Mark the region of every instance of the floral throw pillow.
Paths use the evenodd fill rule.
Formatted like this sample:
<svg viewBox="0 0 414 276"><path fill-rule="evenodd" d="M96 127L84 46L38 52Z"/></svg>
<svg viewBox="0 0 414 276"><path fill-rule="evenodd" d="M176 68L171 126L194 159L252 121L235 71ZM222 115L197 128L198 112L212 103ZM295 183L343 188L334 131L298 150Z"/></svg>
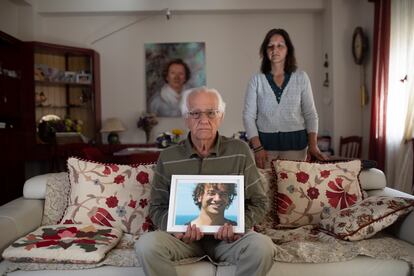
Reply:
<svg viewBox="0 0 414 276"><path fill-rule="evenodd" d="M140 165L136 166L109 164L105 164L82 160L77 158L69 158L67 163L71 188L67 209L61 223L65 224L92 223L120 229L125 232L135 235L141 234L152 229L152 223L148 214L150 195L150 185L153 175L153 165Z"/></svg>
<svg viewBox="0 0 414 276"><path fill-rule="evenodd" d="M328 217L322 220L319 224L319 229L338 238L351 241L355 241L365 239L373 236L378 232L394 223L400 217L410 212L414 209L414 199L382 196L371 196L351 207L343 209L332 214Z"/></svg>
<svg viewBox="0 0 414 276"><path fill-rule="evenodd" d="M329 163L313 163L302 161L274 160L272 163L272 168L277 180L277 188L274 205L276 210L275 228L290 228L313 224L318 224L321 219L327 216L331 212L349 207L363 199L363 196L359 180L359 174L361 170L361 160L355 160L347 162Z"/></svg>
<svg viewBox="0 0 414 276"><path fill-rule="evenodd" d="M3 258L13 261L35 262L68 263L94 263L98 262L104 258L106 253L114 247L119 241L123 234L119 229L90 224L85 225L58 225L42 226L36 230L24 236L13 243L3 252Z"/></svg>

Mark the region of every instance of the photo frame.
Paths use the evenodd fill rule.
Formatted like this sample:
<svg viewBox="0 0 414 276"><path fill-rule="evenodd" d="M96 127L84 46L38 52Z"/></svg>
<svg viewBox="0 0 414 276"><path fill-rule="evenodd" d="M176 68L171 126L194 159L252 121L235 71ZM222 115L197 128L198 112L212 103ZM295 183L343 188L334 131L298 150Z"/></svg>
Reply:
<svg viewBox="0 0 414 276"><path fill-rule="evenodd" d="M172 175L167 226L167 232L185 232L189 223L196 224L203 233L216 233L220 227L225 223L233 224L233 233L245 233L244 206L244 176L240 175ZM218 218L221 223L200 223L206 218L210 219L211 217ZM214 214L210 216L206 216L206 214Z"/></svg>

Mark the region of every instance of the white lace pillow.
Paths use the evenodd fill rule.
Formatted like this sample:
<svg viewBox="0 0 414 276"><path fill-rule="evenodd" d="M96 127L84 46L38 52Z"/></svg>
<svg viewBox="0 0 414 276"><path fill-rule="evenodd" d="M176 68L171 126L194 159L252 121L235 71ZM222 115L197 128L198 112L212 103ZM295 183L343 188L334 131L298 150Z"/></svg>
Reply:
<svg viewBox="0 0 414 276"><path fill-rule="evenodd" d="M322 220L319 224L319 229L338 238L351 241L355 241L365 239L373 236L378 232L394 223L400 217L410 212L414 209L414 199L382 196L372 196L348 208L343 209L333 213L328 217Z"/></svg>
<svg viewBox="0 0 414 276"><path fill-rule="evenodd" d="M3 258L12 261L36 262L65 263L95 263L100 261L104 258L106 253L114 247L118 243L121 238L123 233L118 229L91 224L85 225L59 225L43 226L19 239L9 246L3 253Z"/></svg>
<svg viewBox="0 0 414 276"><path fill-rule="evenodd" d="M151 187L149 186L153 176L153 165L143 165L133 166L127 165L105 164L87 161L76 158L69 158L68 163L69 177L71 185L68 207L62 220L62 223L94 223L111 227L115 227L127 233L137 235L152 229L152 223L148 214Z"/></svg>
<svg viewBox="0 0 414 276"><path fill-rule="evenodd" d="M64 214L67 207L68 199L70 190L70 186L69 177L67 172L58 173L50 174L47 179L46 186L46 191L44 209L42 221L42 225L49 225L58 224L62 219Z"/></svg>

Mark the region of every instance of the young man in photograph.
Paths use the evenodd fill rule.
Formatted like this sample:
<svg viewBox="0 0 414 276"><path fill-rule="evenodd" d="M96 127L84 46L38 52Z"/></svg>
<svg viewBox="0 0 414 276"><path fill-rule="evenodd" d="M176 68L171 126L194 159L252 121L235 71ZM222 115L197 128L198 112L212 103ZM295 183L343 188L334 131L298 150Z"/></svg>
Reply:
<svg viewBox="0 0 414 276"><path fill-rule="evenodd" d="M198 183L195 188L193 192L193 198L194 202L200 210L199 216L190 222L190 225L195 225L198 227L202 225L223 225L226 223L233 226L237 226L237 222L229 219L225 218L225 210L230 207L233 201L235 196L237 196L236 188L234 183Z"/></svg>

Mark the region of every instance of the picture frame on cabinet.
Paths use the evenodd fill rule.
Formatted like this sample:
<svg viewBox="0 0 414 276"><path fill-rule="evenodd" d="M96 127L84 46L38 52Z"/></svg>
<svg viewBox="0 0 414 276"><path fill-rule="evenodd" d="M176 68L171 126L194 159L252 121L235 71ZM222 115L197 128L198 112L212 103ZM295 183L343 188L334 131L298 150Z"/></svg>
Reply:
<svg viewBox="0 0 414 276"><path fill-rule="evenodd" d="M77 74L76 77L76 83L86 84L90 84L92 81L92 75L90 74L86 74L82 73L84 74Z"/></svg>

